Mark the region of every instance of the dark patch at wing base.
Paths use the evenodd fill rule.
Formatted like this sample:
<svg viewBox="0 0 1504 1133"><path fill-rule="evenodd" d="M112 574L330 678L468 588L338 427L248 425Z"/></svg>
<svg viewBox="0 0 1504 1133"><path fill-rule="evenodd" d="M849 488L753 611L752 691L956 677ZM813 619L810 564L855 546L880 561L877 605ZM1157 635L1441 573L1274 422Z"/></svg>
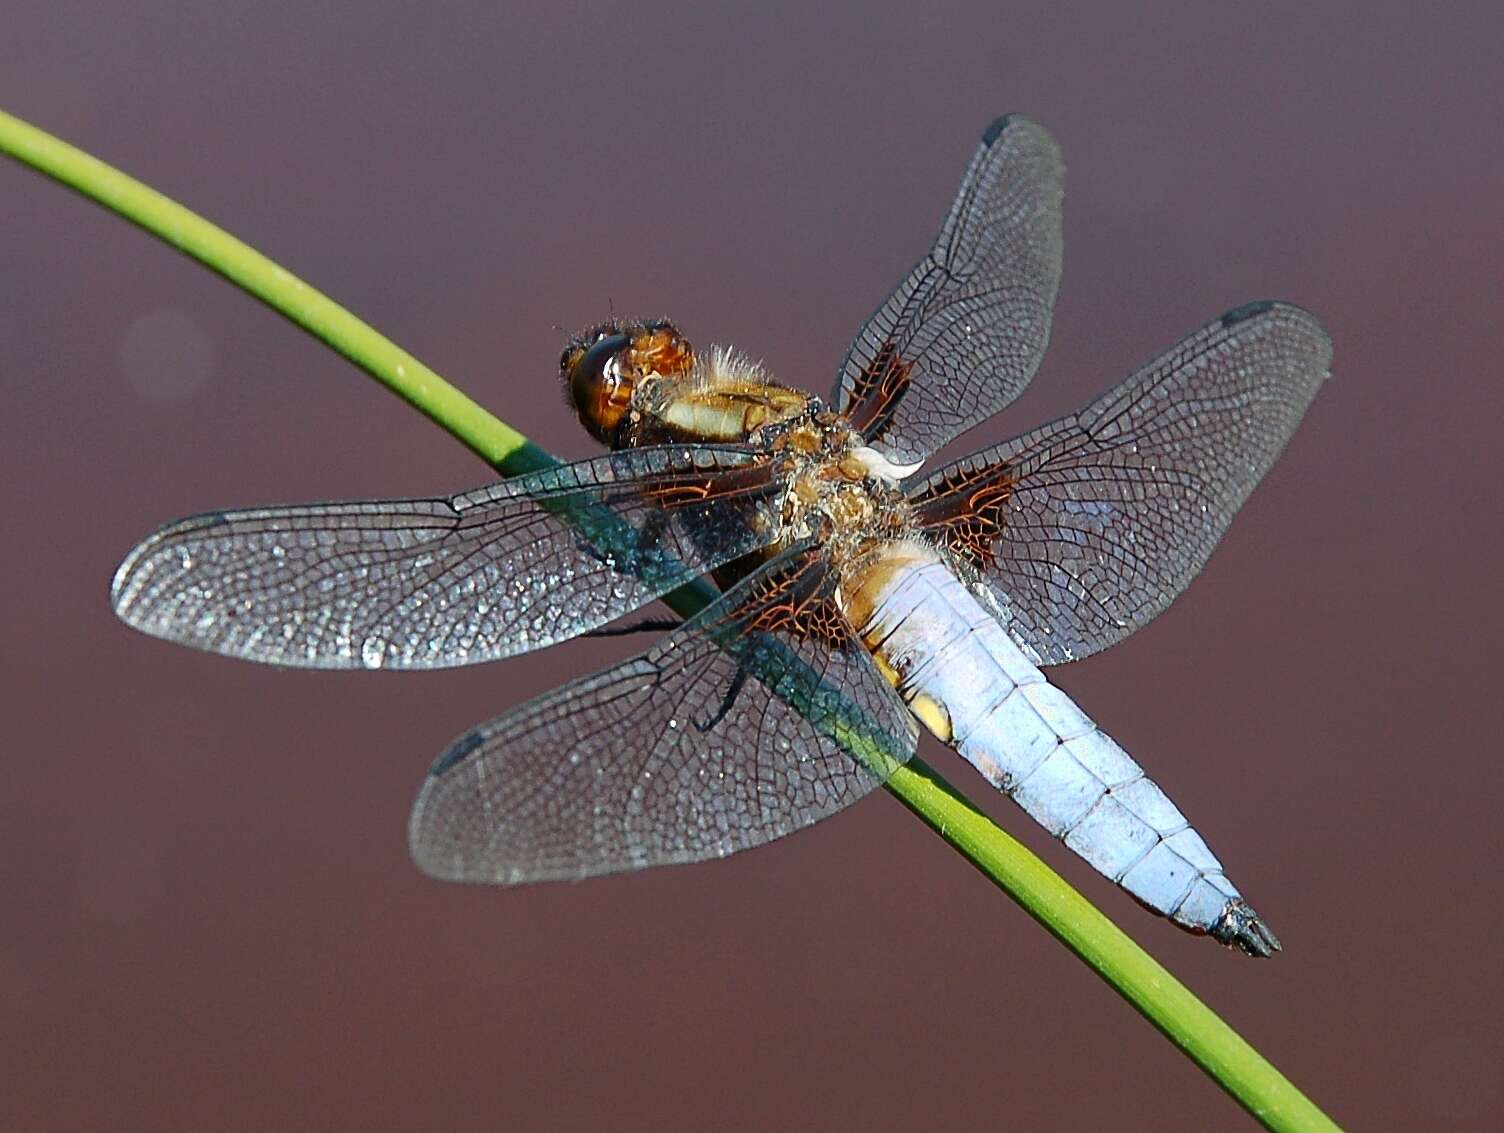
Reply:
<svg viewBox="0 0 1504 1133"><path fill-rule="evenodd" d="M1078 659L1112 645L1161 612L1196 576L1242 503L1286 444L1331 365L1331 343L1312 315L1290 304L1263 302L1238 307L1195 333L1077 414L943 468L920 485L912 497L936 538L976 566L996 596L1010 633L1048 665ZM966 488L976 483L995 485L994 511L967 500ZM991 545L979 552L971 537L992 535Z"/></svg>
<svg viewBox="0 0 1504 1133"><path fill-rule="evenodd" d="M1057 146L1041 127L1019 116L1006 116L991 124L963 177L955 199L929 251L867 321L851 345L836 384L832 401L890 460L902 465L922 460L956 436L1009 404L1031 380L1046 347L1061 267L1063 168Z"/></svg>
<svg viewBox="0 0 1504 1133"><path fill-rule="evenodd" d="M242 659L311 668L434 668L492 660L548 645L612 621L711 569L765 546L776 529L777 485L765 456L743 448L673 446L619 452L547 470L450 498L308 505L229 512L187 519L159 530L130 553L115 576L111 599L122 620L155 636Z"/></svg>
<svg viewBox="0 0 1504 1133"><path fill-rule="evenodd" d="M952 466L924 484L912 499L913 513L917 522L936 540L979 571L990 570L995 564L994 549L1004 530L1016 483L1015 472L1006 462L974 466Z"/></svg>
<svg viewBox="0 0 1504 1133"><path fill-rule="evenodd" d="M829 617L831 583L817 554L796 550L770 563L645 653L524 704L462 738L437 762L415 805L409 829L412 858L428 874L450 880L505 884L567 879L719 857L781 837L840 810L876 787L891 767L909 757L916 738L911 717L848 627L838 646L832 634L806 632L806 617Z"/></svg>
<svg viewBox="0 0 1504 1133"><path fill-rule="evenodd" d="M905 394L909 391L913 365L899 358L894 343L884 342L870 363L862 369L853 383L847 414L851 426L869 443L880 440L893 422L894 416Z"/></svg>

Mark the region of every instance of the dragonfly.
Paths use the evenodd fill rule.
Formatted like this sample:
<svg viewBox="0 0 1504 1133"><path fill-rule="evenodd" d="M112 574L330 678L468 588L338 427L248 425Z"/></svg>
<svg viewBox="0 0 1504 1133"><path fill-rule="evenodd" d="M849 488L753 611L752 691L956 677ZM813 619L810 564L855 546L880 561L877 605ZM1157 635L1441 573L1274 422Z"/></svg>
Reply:
<svg viewBox="0 0 1504 1133"><path fill-rule="evenodd" d="M517 706L457 738L432 766L413 808L408 835L414 863L435 878L509 886L720 858L795 832L863 798L914 753L921 727L949 745L1044 828L1151 911L1256 957L1281 945L1168 795L1042 671L1113 646L1166 608L1200 570L1240 506L1283 449L1329 370L1332 345L1315 317L1289 302L1249 302L1209 322L1076 413L923 474L922 467L948 442L1007 406L1030 383L1047 345L1061 270L1063 167L1058 146L1042 126L1007 115L988 125L932 246L858 331L827 401L780 382L736 349L696 350L669 320L610 320L570 339L559 368L569 403L607 453L444 498L271 507L203 514L164 526L131 550L112 581L113 608L130 626L174 642L246 660L303 668L424 670L502 659L585 635L633 629L620 621L697 578L715 580L714 600L638 654Z"/></svg>

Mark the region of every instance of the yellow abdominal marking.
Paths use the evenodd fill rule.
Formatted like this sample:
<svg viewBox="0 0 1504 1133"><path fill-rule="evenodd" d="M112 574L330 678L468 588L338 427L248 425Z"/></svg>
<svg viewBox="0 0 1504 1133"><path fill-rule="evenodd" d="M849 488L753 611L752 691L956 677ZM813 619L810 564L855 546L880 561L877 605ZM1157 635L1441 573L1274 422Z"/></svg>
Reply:
<svg viewBox="0 0 1504 1133"><path fill-rule="evenodd" d="M949 743L952 737L951 722L948 710L942 702L925 692L918 692L908 702L909 710L942 742Z"/></svg>
<svg viewBox="0 0 1504 1133"><path fill-rule="evenodd" d="M934 559L934 551L917 542L894 541L886 544L850 569L843 577L838 599L849 620L858 628L879 672L904 698L911 713L937 738L948 743L952 738L952 724L948 708L942 701L926 691L904 689L906 674L891 662L884 652L884 640L890 628L874 620L890 588L902 572Z"/></svg>
<svg viewBox="0 0 1504 1133"><path fill-rule="evenodd" d="M889 588L900 573L934 559L935 551L916 542L887 542L875 553L843 570L841 591L843 609L851 623L864 634L868 634L874 616Z"/></svg>
<svg viewBox="0 0 1504 1133"><path fill-rule="evenodd" d="M933 734L943 742L950 742L952 735L951 721L948 710L942 702L927 692L920 691L907 698L907 705L913 715ZM888 660L881 648L873 648L872 643L867 642L877 669L886 681L896 689L900 688L903 677Z"/></svg>
<svg viewBox="0 0 1504 1133"><path fill-rule="evenodd" d="M639 409L644 426L636 436L654 441L664 434L710 442L748 440L764 426L788 424L766 441L787 483L778 519L782 544L811 537L825 540L826 555L839 578L836 601L852 625L857 628L884 679L900 693L914 717L944 743L952 739L952 723L947 706L929 692L904 688L906 674L885 655L882 645L888 629L874 622L893 586L910 570L936 559L936 551L918 538L905 537L903 501L895 485L919 465L896 465L863 444L836 416L821 412L805 393L774 383L756 366L730 350L712 349L688 376L678 379L663 377L642 387Z"/></svg>
<svg viewBox="0 0 1504 1133"><path fill-rule="evenodd" d="M872 651L873 659L880 673L889 684L897 688L901 680L900 674L887 660L881 652Z"/></svg>

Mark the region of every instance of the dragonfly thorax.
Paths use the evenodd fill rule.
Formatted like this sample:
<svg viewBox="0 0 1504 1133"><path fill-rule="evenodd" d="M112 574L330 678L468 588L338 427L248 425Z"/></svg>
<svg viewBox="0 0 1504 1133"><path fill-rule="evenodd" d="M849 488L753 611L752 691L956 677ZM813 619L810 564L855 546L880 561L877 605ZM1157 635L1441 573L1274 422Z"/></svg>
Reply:
<svg viewBox="0 0 1504 1133"><path fill-rule="evenodd" d="M777 529L765 556L807 540L820 540L835 570L868 554L872 547L909 531L911 510L896 484L918 466L896 466L866 444L845 416L826 410L818 398L775 381L759 364L731 348L713 346L698 354L670 322L656 321L603 323L576 337L561 357L561 372L572 404L588 430L616 450L682 443L750 445L769 452L780 491L779 505L769 519Z"/></svg>
<svg viewBox="0 0 1504 1133"><path fill-rule="evenodd" d="M885 474L886 461L864 445L861 437L852 430L844 417L819 409L817 402L809 413L797 420L754 434L753 440L763 442L777 456L779 473L786 487L782 498L780 547L812 539L822 542L829 563L838 574L849 564L866 555L873 546L892 540L910 530L911 516L907 499L893 478Z"/></svg>
<svg viewBox="0 0 1504 1133"><path fill-rule="evenodd" d="M615 449L666 443L733 443L747 440L761 429L791 421L810 412L818 404L810 395L775 382L759 365L733 349L714 347L699 355L670 322L658 320L605 322L575 337L561 356L561 372L568 399L588 432Z"/></svg>

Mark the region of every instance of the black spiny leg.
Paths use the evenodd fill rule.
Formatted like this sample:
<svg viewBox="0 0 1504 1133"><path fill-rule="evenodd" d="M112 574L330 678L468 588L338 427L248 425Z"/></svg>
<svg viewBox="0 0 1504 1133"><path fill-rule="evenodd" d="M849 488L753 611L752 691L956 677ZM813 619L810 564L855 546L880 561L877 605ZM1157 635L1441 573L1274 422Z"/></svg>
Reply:
<svg viewBox="0 0 1504 1133"><path fill-rule="evenodd" d="M665 632L683 624L679 619L646 617L625 625L601 627L579 636L590 637L605 637L624 636L642 632Z"/></svg>
<svg viewBox="0 0 1504 1133"><path fill-rule="evenodd" d="M749 673L745 668L739 667L734 677L730 683L726 694L721 705L713 717L704 723L696 723L695 726L701 733L710 731L722 721L732 708L738 695L745 684Z"/></svg>

